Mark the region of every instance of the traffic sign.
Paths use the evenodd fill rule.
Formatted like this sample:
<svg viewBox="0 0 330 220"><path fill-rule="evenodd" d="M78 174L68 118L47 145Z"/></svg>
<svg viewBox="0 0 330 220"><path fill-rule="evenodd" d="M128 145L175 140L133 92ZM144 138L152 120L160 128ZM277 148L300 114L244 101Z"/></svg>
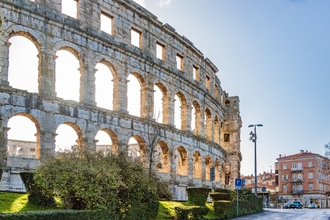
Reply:
<svg viewBox="0 0 330 220"><path fill-rule="evenodd" d="M266 187L262 187L262 192L266 192Z"/></svg>
<svg viewBox="0 0 330 220"><path fill-rule="evenodd" d="M238 187L242 186L242 180L238 178L236 178L235 181L235 186Z"/></svg>

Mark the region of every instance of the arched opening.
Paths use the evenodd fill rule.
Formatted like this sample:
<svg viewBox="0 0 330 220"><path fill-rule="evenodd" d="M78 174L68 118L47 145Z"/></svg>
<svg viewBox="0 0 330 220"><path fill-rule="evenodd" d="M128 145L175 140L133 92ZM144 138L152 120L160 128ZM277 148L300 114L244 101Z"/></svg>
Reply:
<svg viewBox="0 0 330 220"><path fill-rule="evenodd" d="M162 141L159 141L157 147L158 147L157 150L158 151L161 153L160 161L157 163L161 165L156 166L159 167L161 168L157 171L164 173L169 173L170 171L170 156L169 149L166 143Z"/></svg>
<svg viewBox="0 0 330 220"><path fill-rule="evenodd" d="M176 164L176 173L180 175L187 176L188 174L188 159L187 152L184 147L181 146L177 148L175 152Z"/></svg>
<svg viewBox="0 0 330 220"><path fill-rule="evenodd" d="M192 113L191 115L192 121L191 125L193 133L196 135L200 135L201 130L200 126L201 120L201 109L199 103L197 101L193 101L192 106Z"/></svg>
<svg viewBox="0 0 330 220"><path fill-rule="evenodd" d="M156 122L162 123L163 121L163 106L162 108L163 102L163 94L160 88L156 85L154 87L154 118Z"/></svg>
<svg viewBox="0 0 330 220"><path fill-rule="evenodd" d="M174 104L174 111L175 127L179 129L184 129L186 125L186 100L183 94L179 92L175 95Z"/></svg>
<svg viewBox="0 0 330 220"><path fill-rule="evenodd" d="M211 175L212 161L210 156L206 156L205 159L205 166L206 174L205 176L206 180L211 180Z"/></svg>
<svg viewBox="0 0 330 220"><path fill-rule="evenodd" d="M55 90L57 94L57 97L64 98L62 99L68 100L79 101L80 93L79 95L80 87L80 77L81 75L79 70L80 68L79 60L77 58L72 52L69 52L69 50L62 49L56 52L57 56L55 70L56 79Z"/></svg>
<svg viewBox="0 0 330 220"><path fill-rule="evenodd" d="M128 111L130 115L141 117L141 85L138 79L135 75L131 74L128 77L127 93L128 101Z"/></svg>
<svg viewBox="0 0 330 220"><path fill-rule="evenodd" d="M211 113L209 109L206 109L204 115L205 131L205 136L207 140L212 141L212 117Z"/></svg>
<svg viewBox="0 0 330 220"><path fill-rule="evenodd" d="M113 109L113 74L111 71L111 69L104 64L100 63L99 62L96 66L95 81L95 100L97 104L97 106L111 110Z"/></svg>
<svg viewBox="0 0 330 220"><path fill-rule="evenodd" d="M95 137L96 145L96 151L102 151L106 154L107 153L116 154L117 152L117 148L114 144L112 140L113 139L117 140L117 136L111 130L105 129L103 129L98 131Z"/></svg>
<svg viewBox="0 0 330 220"><path fill-rule="evenodd" d="M39 61L38 54L38 50L34 44L31 40L25 37L21 36L14 36L9 39L9 41L11 44L9 48L9 60L8 77L9 85L15 88L25 90L32 93L38 93L38 65Z"/></svg>
<svg viewBox="0 0 330 220"><path fill-rule="evenodd" d="M32 116L27 114L19 114L14 116L9 119L8 124L9 129L7 134L8 140L8 155L13 157L32 158L40 159L40 135L37 128L39 126L36 119Z"/></svg>
<svg viewBox="0 0 330 220"><path fill-rule="evenodd" d="M146 144L143 138L139 136L135 135L136 136L133 136L129 139L127 152L130 157L134 158L139 159L142 164L147 165L146 157L146 153L145 148Z"/></svg>
<svg viewBox="0 0 330 220"><path fill-rule="evenodd" d="M201 154L197 151L195 151L193 155L194 161L194 178L202 178L202 159Z"/></svg>
<svg viewBox="0 0 330 220"><path fill-rule="evenodd" d="M79 128L76 124L67 122L58 126L56 133L57 135L55 139L55 151L58 152L66 152L75 151L81 149L82 145L82 134Z"/></svg>

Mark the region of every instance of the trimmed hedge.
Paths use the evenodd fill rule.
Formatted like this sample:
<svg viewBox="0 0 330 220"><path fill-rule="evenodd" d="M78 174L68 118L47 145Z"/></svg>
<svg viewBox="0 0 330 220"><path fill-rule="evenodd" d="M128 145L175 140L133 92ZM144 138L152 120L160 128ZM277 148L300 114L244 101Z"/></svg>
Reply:
<svg viewBox="0 0 330 220"><path fill-rule="evenodd" d="M115 215L114 217L111 213L107 213L106 211L98 211L78 210L53 210L49 211L31 211L27 212L9 213L3 214L5 213L0 213L0 220L45 220L43 219L52 220L64 219L67 220L100 220L117 219Z"/></svg>
<svg viewBox="0 0 330 220"><path fill-rule="evenodd" d="M208 195L211 190L210 188L187 188L188 200L188 201L197 206L204 206L206 202Z"/></svg>
<svg viewBox="0 0 330 220"><path fill-rule="evenodd" d="M217 188L213 191L215 192L224 193L229 193L230 195L231 191L231 190L221 188Z"/></svg>
<svg viewBox="0 0 330 220"><path fill-rule="evenodd" d="M226 200L231 200L231 196L230 193L223 193L215 192L213 193L209 193L210 196L213 202L215 201Z"/></svg>
<svg viewBox="0 0 330 220"><path fill-rule="evenodd" d="M175 207L175 211L177 216L177 220L181 220L196 219L204 219L203 216L207 214L209 212L209 208L208 208L205 206L183 206L179 207Z"/></svg>

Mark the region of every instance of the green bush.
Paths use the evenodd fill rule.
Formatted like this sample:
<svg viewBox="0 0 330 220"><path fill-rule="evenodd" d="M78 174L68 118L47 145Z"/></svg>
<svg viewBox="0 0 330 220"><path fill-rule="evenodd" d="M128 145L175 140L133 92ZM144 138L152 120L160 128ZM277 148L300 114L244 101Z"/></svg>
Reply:
<svg viewBox="0 0 330 220"><path fill-rule="evenodd" d="M230 195L231 191L231 190L221 188L217 188L213 191L215 192L224 193L229 193Z"/></svg>
<svg viewBox="0 0 330 220"><path fill-rule="evenodd" d="M231 198L231 197L230 193L223 193L216 192L212 193L209 193L209 195L214 203L214 201L225 200L229 200L230 202Z"/></svg>
<svg viewBox="0 0 330 220"><path fill-rule="evenodd" d="M35 184L34 177L35 173L31 172L22 172L21 171L20 176L25 186L26 190L29 194L28 197L28 201L33 204L43 207L55 207L56 204L52 193L47 193L43 192L41 188Z"/></svg>
<svg viewBox="0 0 330 220"><path fill-rule="evenodd" d="M106 155L102 152L71 152L69 153L61 153L55 158L48 158L37 169L35 178L36 182L45 192L54 193L62 199L64 208L68 209L85 210L106 210L117 215L116 219L155 219L158 213L159 204L157 191L158 179L155 174L151 174L139 161L121 155L117 156L108 154Z"/></svg>
<svg viewBox="0 0 330 220"><path fill-rule="evenodd" d="M206 202L208 195L211 190L212 189L206 188L187 188L188 200L190 202L195 205L200 206L204 206Z"/></svg>
<svg viewBox="0 0 330 220"><path fill-rule="evenodd" d="M116 218L112 214L105 211L97 210L99 211L93 211L79 210L81 211L73 210L53 210L51 211L39 211L41 212L35 211L24 212L12 213L0 213L0 220L45 220L43 219L52 220L64 219L67 220L77 220L75 219L84 220L103 220L114 219Z"/></svg>
<svg viewBox="0 0 330 220"><path fill-rule="evenodd" d="M175 211L177 216L177 220L181 220L196 219L204 219L203 216L207 214L209 212L209 208L208 208L205 206L183 206L179 207L175 207Z"/></svg>

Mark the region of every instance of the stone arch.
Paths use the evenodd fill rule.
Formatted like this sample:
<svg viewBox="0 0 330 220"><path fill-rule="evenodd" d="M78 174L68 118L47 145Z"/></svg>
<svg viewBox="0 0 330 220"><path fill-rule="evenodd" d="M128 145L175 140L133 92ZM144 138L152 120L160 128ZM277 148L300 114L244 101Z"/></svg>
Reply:
<svg viewBox="0 0 330 220"><path fill-rule="evenodd" d="M70 127L76 132L77 136L77 140L75 141L77 144L77 150L80 150L84 148L84 147L88 147L89 146L84 146L84 136L82 131L78 124L77 124L73 122L68 121L64 121L64 122L58 125L56 129L57 132L57 128L58 129L60 125L65 124L63 125L68 125ZM57 133L56 135L58 135ZM75 145L74 147L76 147Z"/></svg>
<svg viewBox="0 0 330 220"><path fill-rule="evenodd" d="M148 106L147 99L147 93L146 89L147 89L146 83L142 75L136 72L131 72L130 75L132 75L138 82L141 90L137 92L136 90L138 90L139 88L134 88L132 87L137 85L129 85L129 79L128 81L127 92L128 92L127 96L128 100L128 107L127 111L132 110L133 106L137 107L138 105L139 107L139 112L133 113L129 113L136 116L141 117L145 116L147 113ZM133 95L134 92L134 98L128 96ZM139 100L139 104L138 102L132 100ZM132 91L132 94L129 92Z"/></svg>
<svg viewBox="0 0 330 220"><path fill-rule="evenodd" d="M170 150L166 142L162 141L160 141L159 140L158 145L160 148L162 154L161 155L161 162L160 160L161 165L159 171L160 172L166 173L170 173L171 164L170 163Z"/></svg>
<svg viewBox="0 0 330 220"><path fill-rule="evenodd" d="M178 129L185 130L187 127L187 111L189 108L187 104L186 96L181 92L177 92L175 96L176 98L177 96L179 100L175 100L174 98L174 102L179 101L179 106L180 110L179 114L178 112L173 113L175 114L175 120L176 120L181 124L176 124L179 125ZM181 117L178 117L179 116Z"/></svg>
<svg viewBox="0 0 330 220"><path fill-rule="evenodd" d="M95 139L96 143L96 150L99 150L108 151L112 154L118 154L119 147L119 143L117 134L112 130L107 128L101 128L96 134L100 131L102 131L106 133L109 137L111 141L111 144L108 146L99 146L98 147L97 142L100 141Z"/></svg>
<svg viewBox="0 0 330 220"><path fill-rule="evenodd" d="M30 114L23 112L18 112L16 113L15 113L9 117L8 118L7 123L7 127L10 120L11 119L16 116L22 116L27 118L35 125L36 131L35 138L36 136L35 143L36 143L35 148L35 157L36 159L40 159L41 158L40 151L41 145L40 141L41 135L40 136L41 130L41 125L36 117L31 114ZM5 136L8 136L8 133L9 129L7 131L7 135ZM19 126L18 124L17 126Z"/></svg>
<svg viewBox="0 0 330 220"><path fill-rule="evenodd" d="M213 167L212 163L212 159L211 158L208 154L205 158L205 176L206 180L211 180L211 168Z"/></svg>
<svg viewBox="0 0 330 220"><path fill-rule="evenodd" d="M113 110L114 96L114 79L117 75L114 69L112 64L104 59L101 60L101 61L95 64L94 73L94 85L93 85L95 89L95 101L98 107L100 107L108 109Z"/></svg>
<svg viewBox="0 0 330 220"><path fill-rule="evenodd" d="M58 68L58 62L55 62L55 90L58 96L62 98L63 98L63 96L67 96L67 92L63 92L62 89L67 87L67 85L70 85L71 90L70 94L70 98L65 97L67 99L72 99L79 102L79 101L83 101L84 81L84 76L83 78L85 72L83 60L84 60L79 50L70 46L65 45L56 50L56 53L63 51L69 52L69 54L74 56L78 62L78 69L76 70L72 70L73 72L78 71L78 75L71 75L74 73L70 72L69 74L63 74L64 72L65 71L61 72ZM59 91L61 91L61 93L63 95L59 95ZM71 96L71 94L74 94L75 96ZM56 59L60 58L58 57L58 55ZM73 68L75 67L70 67ZM64 84L65 86L62 85Z"/></svg>
<svg viewBox="0 0 330 220"><path fill-rule="evenodd" d="M214 121L214 142L220 145L221 129L221 124L219 119L218 116L215 116Z"/></svg>
<svg viewBox="0 0 330 220"><path fill-rule="evenodd" d="M18 36L24 37L30 40L36 47L38 51L40 51L42 42L42 39L40 44L40 38L35 37L34 33L32 33L28 31L24 30L25 31L19 30L17 31L13 31L9 34L7 39L9 40L10 38Z"/></svg>
<svg viewBox="0 0 330 220"><path fill-rule="evenodd" d="M213 135L213 131L212 133L213 128L212 124L213 124L212 120L212 116L211 111L207 108L206 108L204 113L204 117L205 121L204 122L205 128L204 126L205 132L205 136L207 140L212 141Z"/></svg>
<svg viewBox="0 0 330 220"><path fill-rule="evenodd" d="M132 157L134 158L139 157L142 164L147 165L146 156L146 143L144 139L139 135L133 135L130 139L131 141L132 137L136 142L137 143L128 143L128 156Z"/></svg>
<svg viewBox="0 0 330 220"><path fill-rule="evenodd" d="M194 118L195 124L193 132L196 135L201 135L201 129L202 113L201 108L198 102L199 101L193 101L192 103L192 107L194 110L194 115L192 115L192 118Z"/></svg>
<svg viewBox="0 0 330 220"><path fill-rule="evenodd" d="M188 174L188 154L185 148L181 146L179 146L176 150L175 154L176 160L176 172L178 175L187 176Z"/></svg>
<svg viewBox="0 0 330 220"><path fill-rule="evenodd" d="M221 168L219 159L217 158L216 157L214 164L214 170L215 178L215 182L220 182L220 168Z"/></svg>
<svg viewBox="0 0 330 220"><path fill-rule="evenodd" d="M201 155L199 151L195 151L193 155L194 162L193 166L194 172L193 174L194 178L202 178L202 168L203 164L202 163L202 159Z"/></svg>

